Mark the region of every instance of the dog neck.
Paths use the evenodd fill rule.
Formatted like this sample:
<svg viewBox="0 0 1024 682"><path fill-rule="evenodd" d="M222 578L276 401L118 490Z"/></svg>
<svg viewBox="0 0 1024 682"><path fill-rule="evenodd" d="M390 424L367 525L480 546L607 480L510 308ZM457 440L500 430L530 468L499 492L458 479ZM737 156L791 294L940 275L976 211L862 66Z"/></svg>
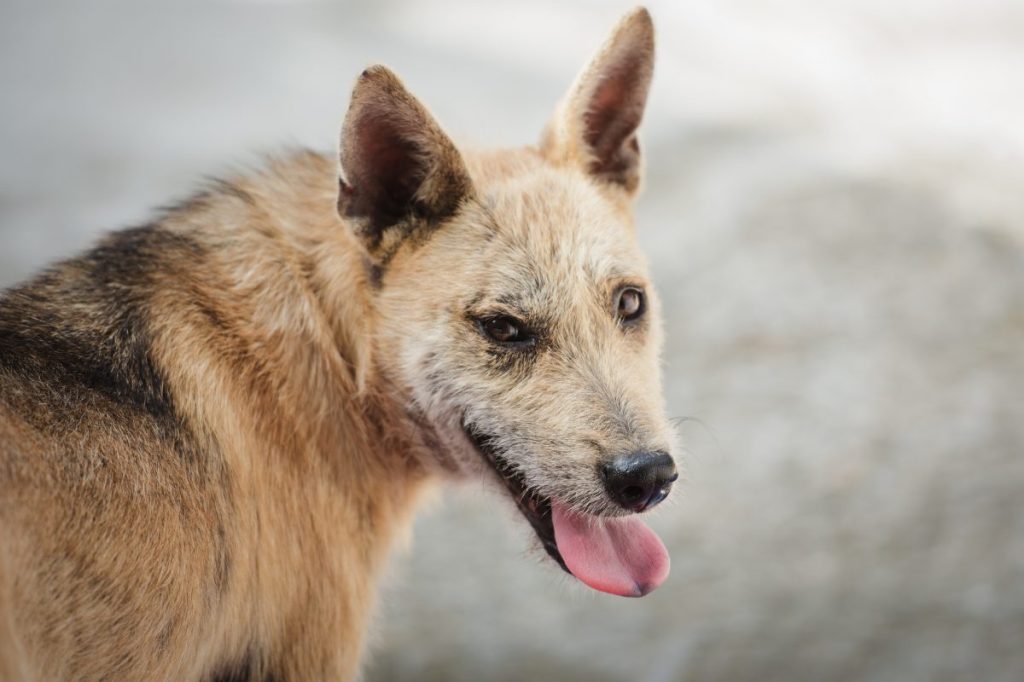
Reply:
<svg viewBox="0 0 1024 682"><path fill-rule="evenodd" d="M374 365L371 288L358 246L334 211L335 168L323 156L305 154L272 165L260 175L240 179L170 214L159 226L196 242L197 261L186 271L161 273L163 309L173 311L163 321L153 344L184 414L212 449L222 452L231 504L242 511L242 527L231 531L255 540L248 545L276 549L249 559L255 567L248 576L264 623L280 622L292 604L321 599L314 592L327 590L322 619L343 619L350 638L362 631L376 580L396 536L409 527L416 500L431 477L418 454L423 450L420 430ZM294 585L292 579L309 560L321 563L324 585ZM309 528L293 528L297 505ZM329 586L329 581L345 585L342 596Z"/></svg>

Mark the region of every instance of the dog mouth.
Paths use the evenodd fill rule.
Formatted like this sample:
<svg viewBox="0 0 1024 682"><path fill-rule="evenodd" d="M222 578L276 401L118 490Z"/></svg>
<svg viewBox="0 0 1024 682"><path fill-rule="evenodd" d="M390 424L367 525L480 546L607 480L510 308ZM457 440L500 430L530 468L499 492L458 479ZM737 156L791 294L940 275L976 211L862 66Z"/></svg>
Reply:
<svg viewBox="0 0 1024 682"><path fill-rule="evenodd" d="M567 573L571 574L558 548L552 518L551 500L538 495L529 489L522 474L509 464L493 447L493 438L464 423L463 428L468 438L506 487L517 507L533 529L544 550Z"/></svg>
<svg viewBox="0 0 1024 682"><path fill-rule="evenodd" d="M521 472L495 447L494 438L463 422L463 429L467 437L505 486L519 510L532 527L543 548L563 570L595 590L621 596L638 597L645 595L660 585L668 575L670 562L665 546L654 532L635 514L623 517L611 517L580 513L557 499L543 497L530 488Z"/></svg>

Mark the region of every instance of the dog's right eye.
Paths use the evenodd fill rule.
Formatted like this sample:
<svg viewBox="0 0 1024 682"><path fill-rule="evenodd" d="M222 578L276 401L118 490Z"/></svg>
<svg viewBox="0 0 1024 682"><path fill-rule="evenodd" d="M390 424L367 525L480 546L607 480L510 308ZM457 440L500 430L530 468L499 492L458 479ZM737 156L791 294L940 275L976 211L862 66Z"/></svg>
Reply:
<svg viewBox="0 0 1024 682"><path fill-rule="evenodd" d="M522 322L511 317L505 316L498 316L482 320L480 324L483 331L491 340L504 344L525 344L534 342L534 337Z"/></svg>

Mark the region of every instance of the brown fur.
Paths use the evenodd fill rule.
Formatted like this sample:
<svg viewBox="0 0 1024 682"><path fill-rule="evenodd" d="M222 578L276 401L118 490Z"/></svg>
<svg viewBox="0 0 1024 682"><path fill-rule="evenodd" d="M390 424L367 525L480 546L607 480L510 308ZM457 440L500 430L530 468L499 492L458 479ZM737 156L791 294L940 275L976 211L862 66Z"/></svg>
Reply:
<svg viewBox="0 0 1024 682"><path fill-rule="evenodd" d="M593 465L610 452L670 445L658 384L658 309L633 235L630 206L640 178L635 133L650 77L653 33L643 10L628 15L568 96L538 149L461 153L395 76L381 66L366 71L356 84L341 141L341 184L335 159L306 152L271 162L259 173L216 184L146 227L115 233L81 257L56 266L0 298L0 677L5 680L277 680L352 679L356 674L376 582L395 538L405 533L420 494L441 474L492 476L466 439L461 423L487 427L532 488L596 513L614 513L595 483ZM524 316L545 334L531 354L499 353L482 338L472 320L498 310ZM641 325L627 330L616 324L606 305L623 282L645 287L652 310Z"/></svg>

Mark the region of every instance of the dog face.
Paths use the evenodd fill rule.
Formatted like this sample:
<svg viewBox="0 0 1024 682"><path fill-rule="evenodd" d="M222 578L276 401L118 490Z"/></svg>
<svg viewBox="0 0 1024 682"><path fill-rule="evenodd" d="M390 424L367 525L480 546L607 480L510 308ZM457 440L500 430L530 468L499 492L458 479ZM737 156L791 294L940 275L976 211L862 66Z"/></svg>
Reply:
<svg viewBox="0 0 1024 682"><path fill-rule="evenodd" d="M394 75L380 67L365 71L356 86L340 145L343 173L338 209L364 241L375 285L377 364L390 381L407 391L411 410L434 433L439 457L456 471L495 476L507 487L548 553L570 572L597 589L624 595L643 595L662 581L669 565L660 541L633 515L662 501L676 477L669 452L672 435L663 409L658 364L661 336L658 301L634 235L631 205L641 177L636 134L652 72L653 32L648 14L641 9L625 18L561 103L538 148L462 155Z"/></svg>

